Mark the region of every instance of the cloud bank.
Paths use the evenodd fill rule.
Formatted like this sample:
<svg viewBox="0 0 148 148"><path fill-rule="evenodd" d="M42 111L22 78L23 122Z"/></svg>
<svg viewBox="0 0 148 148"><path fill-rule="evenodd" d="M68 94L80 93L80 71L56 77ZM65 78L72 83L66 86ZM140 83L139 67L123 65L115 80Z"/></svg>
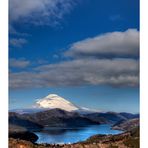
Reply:
<svg viewBox="0 0 148 148"><path fill-rule="evenodd" d="M48 87L74 86L95 85L107 85L115 87L137 87L139 84L139 59L137 58L139 55L139 32L134 29L130 29L124 32L114 32L100 35L96 37L83 40L78 42L71 45L70 49L64 53L67 57L70 56L74 58L54 64L42 64L42 66L38 66L34 67L31 71L11 72L10 75L10 87L14 89L23 88Z"/></svg>
<svg viewBox="0 0 148 148"><path fill-rule="evenodd" d="M30 65L30 61L23 59L19 59L11 58L9 61L9 66L12 68L24 68Z"/></svg>
<svg viewBox="0 0 148 148"><path fill-rule="evenodd" d="M108 58L112 58L119 57L123 58L126 57L130 58L134 58L139 56L139 32L135 29L128 29L127 31L123 32L115 32L103 34L95 37L82 40L72 44L70 48L65 54L66 56L77 57L83 57L87 58L89 57Z"/></svg>
<svg viewBox="0 0 148 148"><path fill-rule="evenodd" d="M56 21L62 19L64 15L70 12L74 4L75 0L22 0L10 0L9 3L9 14L10 22L21 21L38 25L54 23L54 24L59 23Z"/></svg>
<svg viewBox="0 0 148 148"><path fill-rule="evenodd" d="M11 38L9 41L10 46L15 47L19 47L20 48L29 41L25 40L27 39L21 38Z"/></svg>
<svg viewBox="0 0 148 148"><path fill-rule="evenodd" d="M67 62L63 62L59 64L51 64L38 67L33 70L35 71L29 72L10 73L10 87L13 88L19 88L38 87L71 86L92 85L102 85L102 84L114 86L129 86L133 87L138 85L138 73L139 69L138 62L137 60L127 59L129 60L119 59L110 60L106 59L100 60L95 59L93 60L76 60Z"/></svg>

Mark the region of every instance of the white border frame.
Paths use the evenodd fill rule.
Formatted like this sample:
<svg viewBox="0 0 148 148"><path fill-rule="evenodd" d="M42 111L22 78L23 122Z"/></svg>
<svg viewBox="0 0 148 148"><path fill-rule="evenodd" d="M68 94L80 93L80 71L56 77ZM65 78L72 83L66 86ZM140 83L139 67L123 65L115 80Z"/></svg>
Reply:
<svg viewBox="0 0 148 148"><path fill-rule="evenodd" d="M1 19L0 28L0 100L0 115L1 119L0 124L0 147L7 148L8 146L8 0L0 0L0 21ZM148 22L147 17L148 11L148 1L144 0L139 0L141 4L140 5L140 10L141 8L140 15L140 27L141 25L140 34L140 39L141 43L140 50L140 97L140 115L141 113L140 120L141 127L140 136L141 141L140 143L140 147L143 148L147 148L147 143L148 123L148 114L147 116L148 110L148 67L148 50L147 46L148 42Z"/></svg>
<svg viewBox="0 0 148 148"><path fill-rule="evenodd" d="M147 20L148 16L148 1L144 0L140 0L141 4L140 2L140 148L147 148L148 142L147 138L148 132L148 18Z"/></svg>
<svg viewBox="0 0 148 148"><path fill-rule="evenodd" d="M8 0L0 0L0 35L0 103L0 119L1 117L0 124L0 147L7 148L8 146Z"/></svg>

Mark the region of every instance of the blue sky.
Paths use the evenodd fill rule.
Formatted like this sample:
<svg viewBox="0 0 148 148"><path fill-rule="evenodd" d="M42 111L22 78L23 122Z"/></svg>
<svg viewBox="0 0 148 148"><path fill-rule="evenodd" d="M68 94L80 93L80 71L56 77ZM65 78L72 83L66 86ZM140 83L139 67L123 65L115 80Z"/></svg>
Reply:
<svg viewBox="0 0 148 148"><path fill-rule="evenodd" d="M110 1L106 0L38 0L28 0L21 2L18 0L10 0L9 15L9 56L10 78L9 82L10 90L10 108L29 107L35 100L35 99L43 97L50 93L56 93L68 99L78 105L103 110L135 112L139 112L139 96L138 81L139 43L138 39L139 33L139 0L114 0Z"/></svg>

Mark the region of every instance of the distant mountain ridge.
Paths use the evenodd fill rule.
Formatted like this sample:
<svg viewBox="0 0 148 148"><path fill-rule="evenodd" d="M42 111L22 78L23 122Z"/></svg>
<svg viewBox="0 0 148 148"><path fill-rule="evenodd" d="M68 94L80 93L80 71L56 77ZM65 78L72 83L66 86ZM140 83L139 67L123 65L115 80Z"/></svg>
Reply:
<svg viewBox="0 0 148 148"><path fill-rule="evenodd" d="M21 114L10 112L9 115L9 124L25 128L29 130L34 130L46 127L77 127L86 126L94 124L112 124L112 125L124 120L125 121L131 119L124 116L119 113L110 112L104 113L98 113L84 114L80 114L76 112L69 112L64 110L58 109L50 109L52 110L48 110L35 113L27 114Z"/></svg>
<svg viewBox="0 0 148 148"><path fill-rule="evenodd" d="M11 126L13 125L25 128L28 130L33 130L34 127L34 130L39 129L45 127L77 127L86 126L94 124L100 124L99 120L98 122L97 120L96 122L90 119L85 116L80 115L79 113L73 112L69 112L64 110L58 109L50 109L52 110L48 110L35 113L29 114L21 114L10 112L9 115L9 123Z"/></svg>
<svg viewBox="0 0 148 148"><path fill-rule="evenodd" d="M114 125L113 125L112 129L119 130L124 130L128 131L134 128L139 126L140 124L139 118L132 118L134 119L125 120L127 121L122 120L118 122Z"/></svg>
<svg viewBox="0 0 148 148"><path fill-rule="evenodd" d="M43 98L36 101L35 105L31 108L29 109L13 110L9 112L9 123L10 127L9 131L12 131L12 133L16 131L20 131L24 130L29 131L33 131L41 129L45 127L83 127L88 126L94 124L110 124L115 125L115 124L120 122L121 121L126 121L130 119L134 119L139 117L139 114L124 113L108 112L99 112L79 107L70 102L63 98L55 94L49 94L49 95Z"/></svg>

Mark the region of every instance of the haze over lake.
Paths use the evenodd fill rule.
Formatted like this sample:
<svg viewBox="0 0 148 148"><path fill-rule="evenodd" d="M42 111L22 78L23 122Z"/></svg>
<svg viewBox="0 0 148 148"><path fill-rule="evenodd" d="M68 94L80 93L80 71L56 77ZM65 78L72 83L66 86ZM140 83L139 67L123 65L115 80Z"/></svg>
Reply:
<svg viewBox="0 0 148 148"><path fill-rule="evenodd" d="M61 128L53 127L45 129L44 130L39 132L35 132L35 134L40 138L35 142L38 143L43 143L54 144L58 144L65 143L65 144L69 143L73 143L86 140L88 138L91 136L98 134L117 134L122 133L122 131L116 130L112 130L110 125L106 124L101 124L103 125L94 125L86 127L68 128Z"/></svg>

